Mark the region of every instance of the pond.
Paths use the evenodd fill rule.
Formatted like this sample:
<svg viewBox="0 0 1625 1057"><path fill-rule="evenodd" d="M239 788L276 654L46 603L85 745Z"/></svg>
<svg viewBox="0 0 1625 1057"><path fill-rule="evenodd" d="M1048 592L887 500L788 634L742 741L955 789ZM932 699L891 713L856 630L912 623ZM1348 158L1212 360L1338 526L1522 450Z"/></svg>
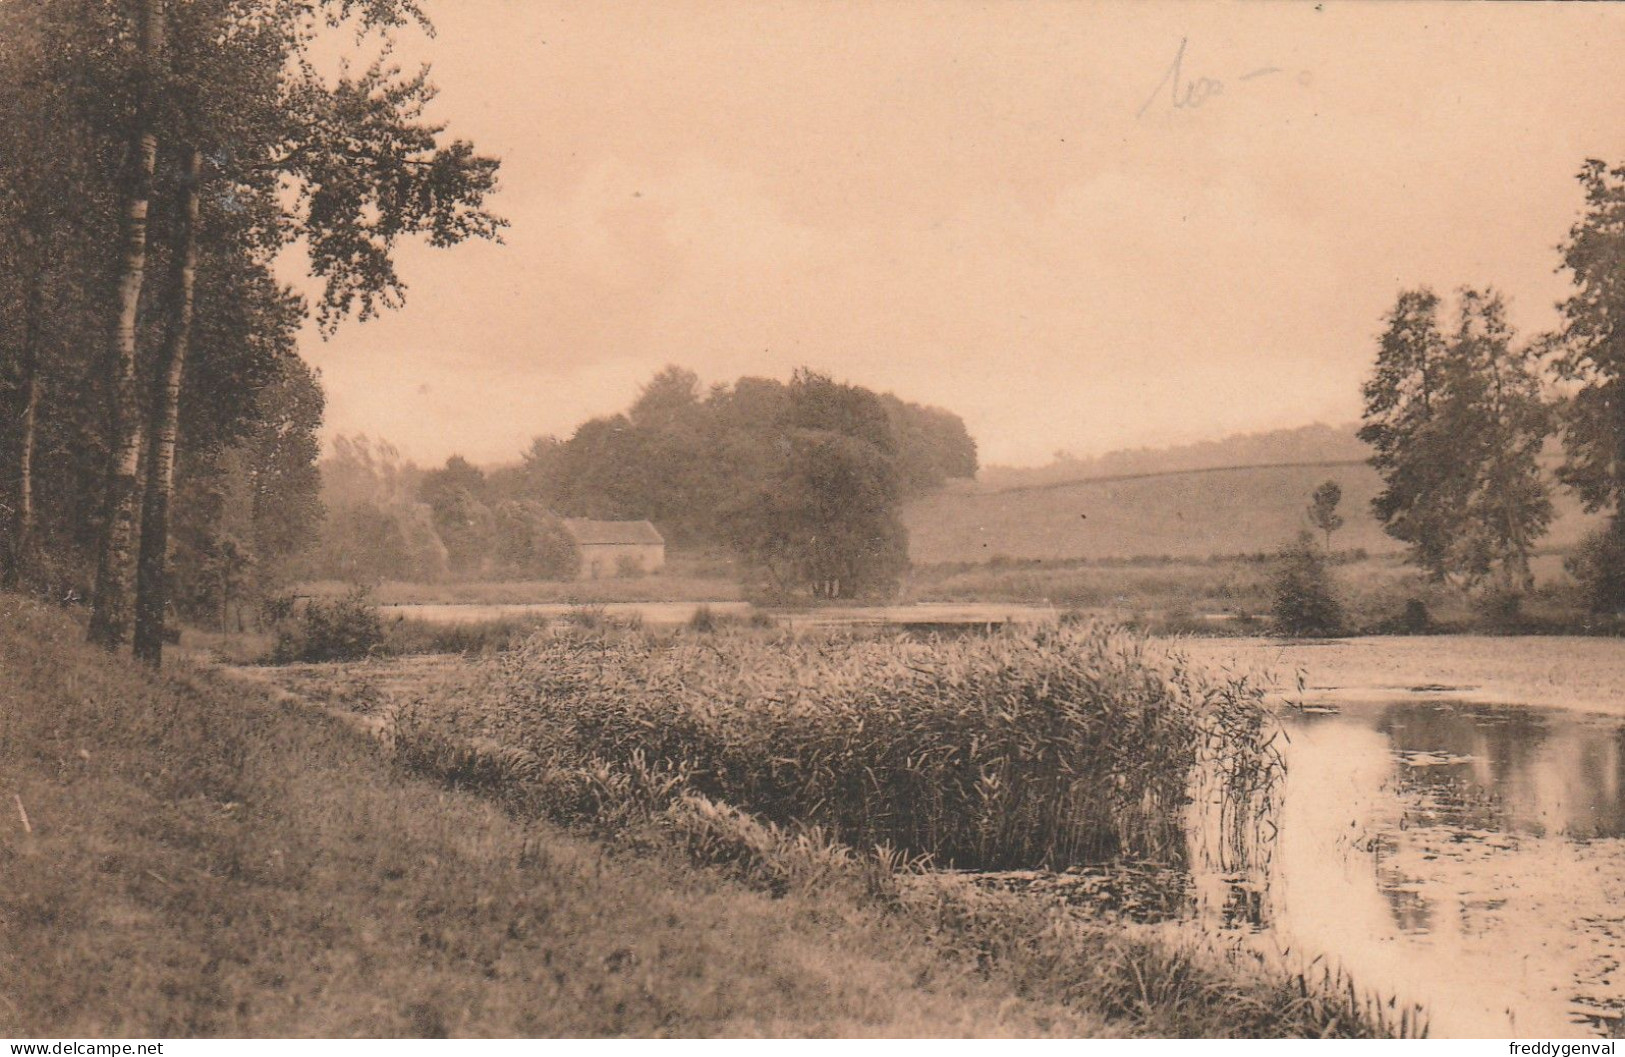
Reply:
<svg viewBox="0 0 1625 1057"><path fill-rule="evenodd" d="M378 608L386 619L399 617L441 624L463 624L517 618L560 620L586 608L601 612L608 619L619 622L638 621L650 627L676 626L688 622L702 606L717 616L747 617L753 608L746 602L719 601L706 603L672 602L599 603L588 606L568 603L411 603L383 605Z"/></svg>
<svg viewBox="0 0 1625 1057"><path fill-rule="evenodd" d="M1435 1037L1569 1036L1608 1032L1625 1007L1625 719L1575 711L1472 703L1420 692L1390 703L1359 701L1286 712L1286 764L1278 833L1265 874L1250 878L1211 873L1197 882L1210 925L1277 949L1300 966L1327 957L1364 986L1426 1005Z"/></svg>

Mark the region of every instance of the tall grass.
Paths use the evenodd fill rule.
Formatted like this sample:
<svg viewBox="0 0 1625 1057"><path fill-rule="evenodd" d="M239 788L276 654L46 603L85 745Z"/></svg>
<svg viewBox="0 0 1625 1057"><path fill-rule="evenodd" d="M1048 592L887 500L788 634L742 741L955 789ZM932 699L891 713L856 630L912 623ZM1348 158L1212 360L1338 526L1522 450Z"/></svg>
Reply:
<svg viewBox="0 0 1625 1057"><path fill-rule="evenodd" d="M377 652L382 655L437 654L442 653L472 654L509 649L546 630L551 622L546 616L522 614L477 621L441 622L405 617L396 617L383 623L383 644Z"/></svg>
<svg viewBox="0 0 1625 1057"><path fill-rule="evenodd" d="M700 639L581 632L541 638L491 659L486 701L466 732L524 749L553 772L638 774L643 786L699 795L749 811L774 824L824 827L836 840L862 849L882 844L962 868L1062 867L1123 856L1177 863L1187 856L1186 817L1195 797L1211 798L1239 828L1266 812L1278 765L1261 691L1240 677L1210 676L1146 640L1103 626L1009 629L990 636L921 642L845 639L814 640L730 630Z"/></svg>

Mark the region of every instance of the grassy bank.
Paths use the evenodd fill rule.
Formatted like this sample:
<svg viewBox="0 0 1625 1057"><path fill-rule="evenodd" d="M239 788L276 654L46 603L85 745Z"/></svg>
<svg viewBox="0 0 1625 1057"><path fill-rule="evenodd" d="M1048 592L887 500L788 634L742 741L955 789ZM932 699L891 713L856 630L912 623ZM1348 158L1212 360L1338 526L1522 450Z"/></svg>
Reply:
<svg viewBox="0 0 1625 1057"><path fill-rule="evenodd" d="M722 804L684 797L658 826L645 815L604 804L596 825L571 833L544 820L551 805L472 781L466 765L418 778L339 718L180 663L161 677L82 645L82 628L60 612L0 595L0 791L5 794L0 846L0 1035L44 1036L1061 1035L1241 1035L1387 1032L1370 1003L1327 983L1259 969L1202 945L1055 918L1052 909L956 883L909 884L901 865L763 822ZM353 687L330 703L377 711L379 696ZM437 663L466 673L480 666L452 658Z"/></svg>
<svg viewBox="0 0 1625 1057"><path fill-rule="evenodd" d="M895 920L827 893L788 892L776 900L651 848L635 857L504 812L490 801L407 776L343 724L183 666L159 678L82 646L82 629L60 613L0 595L0 975L0 1036L269 1036L869 1034L1095 1034L1114 1029L1095 1013L1016 993L1008 984L955 968Z"/></svg>
<svg viewBox="0 0 1625 1057"><path fill-rule="evenodd" d="M675 796L654 813L623 771L603 770L594 816L561 830L546 817L572 813L527 776L511 754L426 736L396 761L340 718L183 664L160 677L82 645L82 628L59 612L0 595L0 792L6 793L0 844L0 1033L13 1036L858 1035L1364 1035L1416 1030L1380 1019L1380 1005L1338 980L1297 977L1198 942L1064 915L1031 900L981 891L955 877L914 876L897 855L857 851L805 827L779 826L700 795ZM469 680L436 679L436 695L476 693L507 655L437 662ZM329 702L385 714L377 695L354 688Z"/></svg>
<svg viewBox="0 0 1625 1057"><path fill-rule="evenodd" d="M519 645L551 624L549 617L527 614L457 622L442 622L388 614L371 605L370 600L363 607L370 616L357 624L364 625L362 637L340 645L344 659L381 658L439 654L470 654L506 649ZM280 664L337 658L321 656L321 643L312 644L308 633L297 617L270 627L228 634L195 627L183 627L179 645L185 653L231 665ZM591 614L592 607L582 607L582 612Z"/></svg>

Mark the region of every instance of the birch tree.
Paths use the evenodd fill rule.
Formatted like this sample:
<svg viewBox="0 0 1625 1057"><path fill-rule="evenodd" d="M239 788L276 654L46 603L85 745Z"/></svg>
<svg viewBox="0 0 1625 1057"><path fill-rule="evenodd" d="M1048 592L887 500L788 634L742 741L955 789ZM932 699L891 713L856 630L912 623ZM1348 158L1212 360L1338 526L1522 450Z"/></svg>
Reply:
<svg viewBox="0 0 1625 1057"><path fill-rule="evenodd" d="M167 10L163 0L139 0L136 16L136 48L133 77L135 103L130 128L130 161L124 189L123 228L115 313L108 367L111 392L108 431L110 453L104 488L103 526L88 633L90 640L112 650L123 643L129 631L141 450L141 402L138 390L138 318L147 265L148 223L158 155L158 133L154 107L165 86L162 78Z"/></svg>
<svg viewBox="0 0 1625 1057"><path fill-rule="evenodd" d="M477 155L469 143L443 138L444 128L424 116L436 92L426 68L407 74L379 58L358 75L325 80L305 58L318 34L351 19L362 32L422 21L421 11L408 0L332 0L322 3L275 0L196 0L177 9L171 26L165 116L179 207L170 226L173 275L161 303L165 313L146 423L148 438L136 612L136 650L144 660L160 662L166 597L165 573L179 408L186 389L198 267L208 267L211 255L199 251L199 211L248 219L224 227L226 244L213 247L216 258L245 257L264 269L291 241L302 240L322 289L316 312L326 334L350 314L364 318L401 303L407 286L394 268L393 251L401 239L421 236L442 247L473 237L496 238L504 222L484 209L484 200L496 187L497 161ZM105 600L98 577L98 609L116 615L118 579L108 574ZM110 495L122 485L109 478Z"/></svg>

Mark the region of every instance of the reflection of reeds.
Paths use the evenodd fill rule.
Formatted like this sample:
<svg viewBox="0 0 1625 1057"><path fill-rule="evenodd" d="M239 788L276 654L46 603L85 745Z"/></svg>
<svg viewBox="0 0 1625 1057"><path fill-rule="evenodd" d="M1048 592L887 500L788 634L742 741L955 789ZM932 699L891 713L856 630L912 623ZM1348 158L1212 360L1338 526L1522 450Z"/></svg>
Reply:
<svg viewBox="0 0 1625 1057"><path fill-rule="evenodd" d="M624 768L636 755L641 769L683 777L684 790L738 806L780 825L823 825L839 840L862 848L885 843L962 867L1066 866L1119 856L1182 863L1187 855L1185 819L1194 792L1220 798L1227 843L1238 846L1256 826L1279 767L1260 691L1241 678L1209 676L1127 632L1091 626L1008 629L989 636L925 642L842 638L807 640L722 628L702 639L659 640L636 634L573 634L537 639L500 660L499 699L487 721L497 736L562 769Z"/></svg>

